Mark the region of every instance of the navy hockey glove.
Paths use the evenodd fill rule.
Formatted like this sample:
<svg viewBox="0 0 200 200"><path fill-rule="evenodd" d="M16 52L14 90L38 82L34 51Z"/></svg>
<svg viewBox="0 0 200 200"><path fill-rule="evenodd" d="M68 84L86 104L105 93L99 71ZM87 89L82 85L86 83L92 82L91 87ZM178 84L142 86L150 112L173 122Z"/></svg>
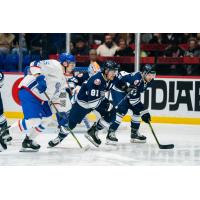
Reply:
<svg viewBox="0 0 200 200"><path fill-rule="evenodd" d="M141 116L142 120L146 123L149 123L151 120L151 116L149 112L147 111L149 110L145 110L141 112Z"/></svg>
<svg viewBox="0 0 200 200"><path fill-rule="evenodd" d="M45 80L45 76L43 75L41 75L36 78L37 83L38 83L36 87L39 91L41 93L45 92L47 88L46 81Z"/></svg>

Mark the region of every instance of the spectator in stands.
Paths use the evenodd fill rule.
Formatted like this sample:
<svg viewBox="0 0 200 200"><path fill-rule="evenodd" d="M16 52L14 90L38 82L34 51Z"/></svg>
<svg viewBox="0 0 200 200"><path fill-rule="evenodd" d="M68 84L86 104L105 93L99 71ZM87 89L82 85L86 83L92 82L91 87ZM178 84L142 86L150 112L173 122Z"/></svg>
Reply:
<svg viewBox="0 0 200 200"><path fill-rule="evenodd" d="M128 47L126 43L126 40L124 39L120 39L118 44L119 46L119 47L115 53L115 56L134 56L134 54L132 48ZM124 70L129 72L133 71L134 67L134 64L132 64L129 62L130 63L125 63L121 64L121 70Z"/></svg>
<svg viewBox="0 0 200 200"><path fill-rule="evenodd" d="M180 48L177 42L178 41L172 41L170 45L169 43L169 45L164 52L164 56L167 57L183 57L185 52L184 51L184 50Z"/></svg>
<svg viewBox="0 0 200 200"><path fill-rule="evenodd" d="M152 39L148 42L151 44L162 44L162 40L161 33L154 33Z"/></svg>
<svg viewBox="0 0 200 200"><path fill-rule="evenodd" d="M129 47L127 45L125 40L124 39L120 39L118 45L119 47L116 51L114 55L115 56L133 56L134 54L133 55L133 50Z"/></svg>
<svg viewBox="0 0 200 200"><path fill-rule="evenodd" d="M27 38L28 44L27 42L28 50L29 48L31 54L34 55L40 55L41 57L42 53L42 44L44 37L43 39L43 34L37 33L29 33L31 34L27 34Z"/></svg>
<svg viewBox="0 0 200 200"><path fill-rule="evenodd" d="M189 46L188 50L185 52L185 56L195 57L196 56L200 56L200 48L199 50L197 46L197 42L196 38L190 38L188 42L188 46Z"/></svg>
<svg viewBox="0 0 200 200"><path fill-rule="evenodd" d="M86 42L83 37L79 36L76 40L75 45L71 53L74 55L79 55L77 56L84 55L88 55L89 53L89 49L87 45L86 46Z"/></svg>
<svg viewBox="0 0 200 200"><path fill-rule="evenodd" d="M21 33L21 46L22 52L23 54L27 54L28 52L27 47L26 40L25 36L27 35L25 33ZM14 48L12 50L12 54L19 54L19 34L15 34L15 38L13 42L13 46Z"/></svg>
<svg viewBox="0 0 200 200"><path fill-rule="evenodd" d="M118 48L118 47L113 41L113 39L111 35L107 34L106 36L105 34L105 42L97 48L97 55L102 56L114 56L116 51Z"/></svg>
<svg viewBox="0 0 200 200"><path fill-rule="evenodd" d="M185 56L194 57L199 57L200 55L200 50L197 45L197 41L196 38L192 38L194 37L190 38L188 41L188 46L189 46L188 50L185 52ZM200 75L200 66L195 64L196 65L187 65L185 66L187 71L187 74L190 75Z"/></svg>
<svg viewBox="0 0 200 200"><path fill-rule="evenodd" d="M172 57L174 58L183 57L185 53L185 51L178 46L178 41L174 40L169 45L164 52L164 57ZM171 65L167 64L168 65L163 65L165 69L162 69L166 71L166 74L175 75L185 75L186 73L185 69L183 65L174 65L176 64Z"/></svg>
<svg viewBox="0 0 200 200"><path fill-rule="evenodd" d="M97 69L97 70L101 67L102 63L102 62L98 60L97 53L96 49L91 49L89 52L89 59L90 59L86 66L90 66L88 65L93 66L95 66L93 67Z"/></svg>
<svg viewBox="0 0 200 200"><path fill-rule="evenodd" d="M178 34L174 33L164 33L162 34L161 35L161 43L164 44L172 44L172 42L178 42Z"/></svg>
<svg viewBox="0 0 200 200"><path fill-rule="evenodd" d="M94 63L100 66L101 66L102 63L98 58L96 49L91 49L89 52L89 60L86 62L78 62L77 60L76 65L77 67L84 66L89 66L90 64L94 64Z"/></svg>
<svg viewBox="0 0 200 200"><path fill-rule="evenodd" d="M152 38L153 38L153 34L151 33L145 33L141 34L141 43L149 43Z"/></svg>
<svg viewBox="0 0 200 200"><path fill-rule="evenodd" d="M90 63L97 62L100 66L101 64L101 63L98 59L97 54L97 50L95 49L91 49L89 52L89 56L90 62L89 60Z"/></svg>
<svg viewBox="0 0 200 200"><path fill-rule="evenodd" d="M149 44L158 44L156 45L160 44L158 45L162 44L162 38L161 33L154 33L152 38L149 42ZM158 50L159 51L149 51L148 54L150 56L156 57L161 56L163 56L163 52Z"/></svg>
<svg viewBox="0 0 200 200"><path fill-rule="evenodd" d="M9 54L13 44L13 40L15 39L15 35L11 33L0 33L0 54Z"/></svg>

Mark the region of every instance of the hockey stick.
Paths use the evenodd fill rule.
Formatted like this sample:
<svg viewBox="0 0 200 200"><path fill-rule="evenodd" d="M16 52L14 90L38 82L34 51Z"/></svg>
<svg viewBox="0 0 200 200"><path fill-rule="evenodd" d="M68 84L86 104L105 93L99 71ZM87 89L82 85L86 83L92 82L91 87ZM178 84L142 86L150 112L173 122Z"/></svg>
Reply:
<svg viewBox="0 0 200 200"><path fill-rule="evenodd" d="M152 126L150 122L148 123L152 133L160 149L173 149L174 148L174 144L170 144L164 145L160 144L154 131Z"/></svg>
<svg viewBox="0 0 200 200"><path fill-rule="evenodd" d="M70 129L67 127L62 126L68 131L69 131L78 144L81 149L83 148L83 147L77 138L71 130L72 129ZM52 102L51 102L53 106L56 111L57 114L61 117L62 117L59 112L54 103ZM49 102L50 100L50 99L46 92L44 92L45 95L48 100Z"/></svg>
<svg viewBox="0 0 200 200"><path fill-rule="evenodd" d="M127 98L130 93L130 92L126 94L122 100L121 98L121 100L114 108L117 110L120 104Z"/></svg>

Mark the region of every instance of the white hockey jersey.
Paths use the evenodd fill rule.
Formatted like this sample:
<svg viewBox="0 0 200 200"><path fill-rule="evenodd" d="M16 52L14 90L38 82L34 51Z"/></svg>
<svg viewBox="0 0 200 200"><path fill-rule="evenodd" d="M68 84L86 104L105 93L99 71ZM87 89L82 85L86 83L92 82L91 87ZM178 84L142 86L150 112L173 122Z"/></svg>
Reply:
<svg viewBox="0 0 200 200"><path fill-rule="evenodd" d="M62 66L57 60L52 60L43 60L39 62L39 66L41 67L41 73L45 76L47 84L47 88L46 92L50 98L51 100L56 106L60 113L61 112L66 112L71 109L71 104L68 93L67 94L66 89L67 85L66 80Z"/></svg>
<svg viewBox="0 0 200 200"><path fill-rule="evenodd" d="M32 95L36 97L39 101L47 101L47 99L45 95L43 94L45 93L40 93L38 89L37 88L37 84L36 77L32 75L29 75L25 76L23 80L20 83L18 87L19 88L24 88L32 93Z"/></svg>

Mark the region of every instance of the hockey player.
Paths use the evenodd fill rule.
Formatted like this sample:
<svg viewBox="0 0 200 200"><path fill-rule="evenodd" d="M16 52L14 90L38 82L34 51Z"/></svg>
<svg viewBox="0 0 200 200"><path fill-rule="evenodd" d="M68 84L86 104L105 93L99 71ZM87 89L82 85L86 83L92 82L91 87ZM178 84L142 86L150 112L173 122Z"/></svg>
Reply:
<svg viewBox="0 0 200 200"><path fill-rule="evenodd" d="M102 117L103 115L105 119L106 118L110 116L107 115L107 109L108 111L110 105L109 101L105 97L105 92L109 91L112 87L115 81L116 76L118 72L119 66L118 64L112 61L106 61L102 67L102 72L99 72L89 78L88 81L84 82L79 92L77 97L77 101L73 105L71 111L70 109L69 117L67 125L69 129L73 130L76 126L76 125L80 123L87 114L94 110L98 111ZM57 137L49 142L49 146L53 147L59 144L67 135L68 134L61 134L59 133L58 137ZM107 124L103 119L101 120L100 120L98 125L102 127L103 126L109 126L108 122ZM86 134L85 136L90 140L90 136ZM98 142L92 144L99 146ZM109 119L106 120L109 121Z"/></svg>
<svg viewBox="0 0 200 200"><path fill-rule="evenodd" d="M0 130L3 130L7 128L7 121L4 115L3 103L2 101L1 92L0 95ZM0 71L0 89L1 89L4 83L3 84L4 80L4 76L3 72ZM9 131L7 130L5 134L5 138L7 141L11 141L12 139L10 135L9 136Z"/></svg>
<svg viewBox="0 0 200 200"><path fill-rule="evenodd" d="M28 151L26 150L37 151L41 146L34 141L36 136L35 131L38 133L42 132L49 123L52 113L49 106L48 101L46 101L46 97L43 93L46 91L47 87L44 75L41 75L41 68L38 66L30 66L30 74L26 75L19 85L19 97L24 115L23 119L16 122L8 129L10 134L17 133L21 133L28 130L30 131L25 133L26 136L22 144L22 151ZM7 149L7 142L5 138L6 131L1 131L0 136L0 143L3 149Z"/></svg>
<svg viewBox="0 0 200 200"><path fill-rule="evenodd" d="M70 99L71 91L68 83L65 76L66 73L72 73L75 66L75 58L73 55L66 53L62 53L59 57L59 61L55 60L43 60L39 62L36 62L36 64L33 61L32 65L35 65L34 64L41 67L41 73L47 77L47 85L51 87L47 87L47 91L46 92L51 101L50 103L52 111L56 114L58 125L59 130L61 133L65 132L65 128L63 127L66 123L68 112L71 108L71 104ZM56 111L52 105L51 105L52 103L57 107L58 113ZM54 88L56 89L52 89L52 87ZM54 93L57 92L57 94Z"/></svg>
<svg viewBox="0 0 200 200"><path fill-rule="evenodd" d="M123 71L119 73L118 79L119 79L113 87L111 91L113 104L112 115L114 117L110 126L108 132L106 139L108 144L116 144L118 140L115 135L115 133L119 126L121 122L123 117L125 116L129 109L132 111L131 132L131 142L145 142L147 137L140 135L138 130L140 126L140 116L144 122L148 123L152 119L148 111L149 110L145 110L144 106L140 99L141 93L145 91L150 85L155 77L156 73L154 69L151 65L145 65L143 71L144 72L128 73ZM94 142L98 140L97 132L99 131L98 127L95 123L88 132Z"/></svg>
<svg viewBox="0 0 200 200"><path fill-rule="evenodd" d="M89 78L90 77L98 72L102 71L101 70L99 65L95 62L94 62L90 64L87 70L87 71L84 72L76 75L69 79L68 80L69 85L72 89L73 87L71 94L72 92L72 95L71 100L72 104L76 102L78 93L79 92L81 87L83 83L84 82L88 80ZM90 127L90 124L86 116L85 118L84 116L83 121L87 129L91 128Z"/></svg>

